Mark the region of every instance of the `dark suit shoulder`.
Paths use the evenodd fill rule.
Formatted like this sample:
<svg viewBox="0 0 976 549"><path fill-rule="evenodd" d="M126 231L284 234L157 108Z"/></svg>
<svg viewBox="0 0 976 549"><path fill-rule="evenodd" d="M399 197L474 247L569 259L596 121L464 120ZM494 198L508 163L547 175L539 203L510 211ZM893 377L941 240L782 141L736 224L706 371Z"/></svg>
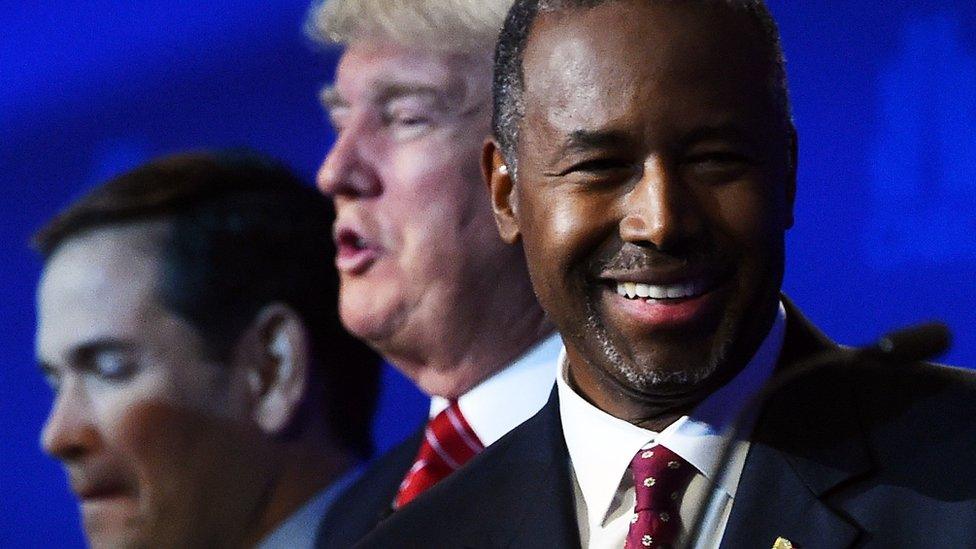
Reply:
<svg viewBox="0 0 976 549"><path fill-rule="evenodd" d="M964 486L971 492L968 497L976 497L976 475L972 475L972 464L976 455L976 372L953 367L924 363L890 364L869 370L875 373L869 377L863 373L855 388L863 427L875 449L875 455L885 469L922 477L926 483L946 484L950 497L959 497ZM912 462L916 465L926 461L932 464L930 475L914 466L913 471L902 471L900 464Z"/></svg>
<svg viewBox="0 0 976 549"><path fill-rule="evenodd" d="M424 431L423 425L418 431L383 455L373 461L365 470L358 480L345 490L322 520L317 538L316 547L320 549L347 549L367 535L380 522L390 514L392 502L396 495L400 483L413 463L420 446Z"/></svg>
<svg viewBox="0 0 976 549"><path fill-rule="evenodd" d="M956 422L966 417L972 418L976 411L976 372L955 367L926 363L871 363L866 362L852 374L856 403L864 418L866 428L873 429L889 425L893 428L917 429L919 433L930 430L934 427L933 423L944 424L959 432L973 431L976 425L973 421Z"/></svg>
<svg viewBox="0 0 976 549"><path fill-rule="evenodd" d="M931 546L931 541L937 537L947 546L968 546L976 537L976 476L972 473L976 457L976 373L962 369L925 363L892 364L865 369L854 389L859 418L874 465L870 474L846 490L839 491L833 500L864 528L864 538L868 545L889 546L896 540L901 547ZM918 517L928 517L923 526L917 525Z"/></svg>
<svg viewBox="0 0 976 549"><path fill-rule="evenodd" d="M840 348L820 334L795 310L789 317L780 366L788 381L769 397L750 437L751 444L721 547L749 546L781 536L803 547L932 547L932 540L940 540L940 546L968 546L976 536L976 475L971 474L976 446L976 373L962 369L923 363L897 363L866 351Z"/></svg>
<svg viewBox="0 0 976 549"><path fill-rule="evenodd" d="M945 389L950 389L954 392L976 393L976 371L949 365L918 362L903 364L890 364L886 369L886 376L881 380L899 384L902 388L907 389L907 394L911 395L918 394L920 388L927 390L934 388Z"/></svg>

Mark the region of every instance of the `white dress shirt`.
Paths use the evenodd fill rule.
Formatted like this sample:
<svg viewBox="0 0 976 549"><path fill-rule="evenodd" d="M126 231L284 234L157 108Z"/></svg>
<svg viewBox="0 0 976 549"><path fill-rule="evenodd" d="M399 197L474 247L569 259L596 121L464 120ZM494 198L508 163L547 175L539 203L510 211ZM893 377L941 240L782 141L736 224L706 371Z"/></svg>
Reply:
<svg viewBox="0 0 976 549"><path fill-rule="evenodd" d="M555 378L555 372L552 365L558 361L562 347L560 336L554 334L534 346L508 366L476 386L458 399L458 405L465 419L484 446L490 445L540 410L548 400ZM443 397L432 396L429 417L432 418L449 406L449 401Z"/></svg>
<svg viewBox="0 0 976 549"><path fill-rule="evenodd" d="M692 479L680 503L679 514L683 525L679 540L686 540L692 522L707 497L706 491L709 480L718 472L720 456L725 439L723 429L732 420L772 373L781 350L785 333L785 309L781 303L773 326L754 356L742 371L727 384L709 396L687 416L683 416L659 433L644 429L610 415L586 401L569 384L565 349L560 354L557 381L561 421L573 471L575 500L582 547L619 549L624 546L634 511L635 493L630 463L637 451L662 444L696 467L699 472ZM747 441L738 441L735 446L725 483L722 487L727 497L723 517L717 530L709 533L709 546L718 547L731 509L749 445Z"/></svg>

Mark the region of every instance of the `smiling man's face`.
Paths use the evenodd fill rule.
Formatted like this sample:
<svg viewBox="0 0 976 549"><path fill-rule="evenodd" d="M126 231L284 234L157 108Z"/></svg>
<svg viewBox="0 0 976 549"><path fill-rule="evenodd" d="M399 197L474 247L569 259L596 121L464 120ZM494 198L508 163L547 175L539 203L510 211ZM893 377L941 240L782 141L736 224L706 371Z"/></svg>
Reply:
<svg viewBox="0 0 976 549"><path fill-rule="evenodd" d="M559 15L540 14L529 38L523 62L525 107L517 147L517 180L506 194L504 177L494 175L493 192L500 224L516 227L510 241L521 236L537 295L566 341L572 379L582 392L606 410L623 396L638 400L683 398L740 369L761 341L775 313L784 264L784 232L792 223L793 172L790 127L770 88L770 67L763 65L759 34L752 20L721 7L704 8L699 4L616 1Z"/></svg>

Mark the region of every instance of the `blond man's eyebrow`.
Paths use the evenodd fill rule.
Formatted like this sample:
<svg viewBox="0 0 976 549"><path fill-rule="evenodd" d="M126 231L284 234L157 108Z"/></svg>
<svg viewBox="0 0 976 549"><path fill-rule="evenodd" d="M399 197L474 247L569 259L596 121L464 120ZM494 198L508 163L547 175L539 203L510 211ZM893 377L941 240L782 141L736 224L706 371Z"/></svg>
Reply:
<svg viewBox="0 0 976 549"><path fill-rule="evenodd" d="M457 102L458 90L445 90L438 87L424 84L414 84L395 82L378 84L370 94L369 101L377 105L384 105L392 101L406 97L421 97L431 100L432 104L441 109L448 109ZM326 86L319 93L319 99L325 110L331 110L348 106L349 102L344 98L334 86Z"/></svg>
<svg viewBox="0 0 976 549"><path fill-rule="evenodd" d="M446 94L444 90L433 86L420 84L389 83L378 86L372 98L373 103L382 105L401 98L408 97L421 97L430 99L437 103L449 103L451 93Z"/></svg>
<svg viewBox="0 0 976 549"><path fill-rule="evenodd" d="M325 86L319 93L319 99L322 105L326 110L330 110L347 105L347 102L342 97L334 86Z"/></svg>

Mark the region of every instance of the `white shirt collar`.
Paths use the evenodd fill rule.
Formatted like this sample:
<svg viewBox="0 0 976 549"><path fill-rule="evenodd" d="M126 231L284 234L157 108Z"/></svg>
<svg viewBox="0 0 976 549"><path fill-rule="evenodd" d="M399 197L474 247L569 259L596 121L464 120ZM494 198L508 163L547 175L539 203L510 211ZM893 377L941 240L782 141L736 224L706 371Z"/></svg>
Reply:
<svg viewBox="0 0 976 549"><path fill-rule="evenodd" d="M590 519L602 520L608 512L631 460L637 451L652 444L663 444L694 466L709 480L717 471L723 440L723 427L736 417L751 395L755 393L772 373L781 350L785 333L785 309L781 303L773 326L754 356L742 371L727 384L709 396L687 416L681 417L660 433L641 428L604 412L581 397L569 384L565 349L561 350L556 380L560 406L560 415L566 443L573 467ZM734 454L736 462L732 463L724 488L730 497L734 498L746 452L739 451Z"/></svg>
<svg viewBox="0 0 976 549"><path fill-rule="evenodd" d="M538 343L511 364L473 388L458 399L458 404L464 417L483 445L488 446L539 411L548 400L556 376L552 366L558 359L562 346L561 338L555 334ZM449 400L439 396L432 396L429 416L432 418L449 405Z"/></svg>

